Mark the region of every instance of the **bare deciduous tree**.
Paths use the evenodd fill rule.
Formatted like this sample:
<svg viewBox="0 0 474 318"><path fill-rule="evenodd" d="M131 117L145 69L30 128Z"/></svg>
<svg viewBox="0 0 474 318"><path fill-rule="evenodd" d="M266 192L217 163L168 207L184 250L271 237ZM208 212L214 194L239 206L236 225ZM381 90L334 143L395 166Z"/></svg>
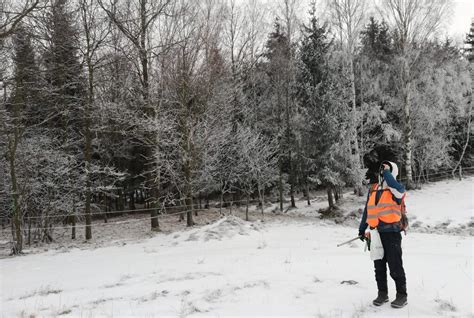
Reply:
<svg viewBox="0 0 474 318"><path fill-rule="evenodd" d="M137 70L140 76L141 90L143 106L143 111L146 116L153 119L157 116L156 110L153 104L150 100L150 80L149 76L150 60L150 55L153 48L151 44L150 38L153 34L153 26L159 18L168 14L172 1L168 0L153 1L147 0L138 0L134 1L130 0L120 3L115 0L111 0L106 3L102 0L98 0L99 4L114 24L125 36L132 44L137 52L137 58L139 62L139 66ZM147 162L146 166L147 172L145 177L146 181L146 185L151 195L151 203L157 208L151 210L151 225L152 229L159 230L159 225L158 220L159 192L160 186L159 175L153 167L156 163L153 154L154 145L146 145L144 156ZM144 136L147 141L154 143L156 136Z"/></svg>
<svg viewBox="0 0 474 318"><path fill-rule="evenodd" d="M353 184L355 192L362 196L362 189L361 156L359 148L359 142L357 136L357 120L355 70L354 59L355 59L356 49L359 33L364 24L365 15L367 7L366 0L332 0L328 2L331 12L331 18L338 31L343 51L345 53L350 81L352 114L349 126L350 149L351 167L353 174Z"/></svg>
<svg viewBox="0 0 474 318"><path fill-rule="evenodd" d="M86 181L85 200L86 228L85 226L86 235L86 239L92 239L91 216L91 174L92 140L92 118L95 105L95 72L101 61L99 50L104 43L110 30L108 25L96 1L90 0L79 0L79 7L81 19L82 32L84 35L84 44L81 49L87 70L87 96L84 109L84 152Z"/></svg>
<svg viewBox="0 0 474 318"><path fill-rule="evenodd" d="M413 142L412 138L411 103L411 93L414 74L411 73L411 68L418 58L419 50L414 49L414 45L423 43L437 32L449 13L452 1L450 0L434 0L430 1L420 0L380 0L378 8L380 13L397 32L398 38L398 44L400 48L399 81L400 97L402 105L404 117L404 139L405 167L407 178L407 185L409 188L413 186L413 177L412 166L413 162L412 153Z"/></svg>
<svg viewBox="0 0 474 318"><path fill-rule="evenodd" d="M41 0L32 0L22 1L22 6L18 8L15 4L15 1L7 0L0 0L0 39L5 38L11 35L15 30L24 18L34 10L39 7Z"/></svg>

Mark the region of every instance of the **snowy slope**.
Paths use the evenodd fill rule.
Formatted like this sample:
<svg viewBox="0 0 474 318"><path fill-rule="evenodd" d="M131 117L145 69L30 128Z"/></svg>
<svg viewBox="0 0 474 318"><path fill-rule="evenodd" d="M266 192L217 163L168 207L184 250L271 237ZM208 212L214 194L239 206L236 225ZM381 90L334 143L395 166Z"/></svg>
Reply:
<svg viewBox="0 0 474 318"><path fill-rule="evenodd" d="M408 211L412 218L416 216L416 220L426 225L435 226L443 223L447 228L466 224L474 220L474 178L470 177L460 181L450 180L446 181L442 181L424 186L422 190L418 190L411 193L406 198Z"/></svg>
<svg viewBox="0 0 474 318"><path fill-rule="evenodd" d="M440 181L435 183L425 184L421 190L414 190L408 191L406 198L406 203L410 225L410 231L436 233L441 234L470 235L474 235L474 177L467 177L461 181L455 180ZM290 210L290 214L294 215L317 216L318 209L326 209L328 206L327 201L323 196L314 200L311 206L307 206L304 202L299 202L297 209ZM366 202L366 196L360 197L354 196L349 192L344 194L344 198L341 207L344 213L349 214L359 210L362 211ZM354 226L360 219L360 214L356 213L357 217L357 222L346 222Z"/></svg>
<svg viewBox="0 0 474 318"><path fill-rule="evenodd" d="M88 250L73 249L66 253L55 251L0 260L1 307L2 317L37 316L111 317L134 316L158 317L247 316L374 317L473 317L473 236L427 234L411 232L403 238L405 267L408 281L409 305L402 309L393 309L387 304L379 308L373 307L370 301L377 295L372 262L360 241L337 249L334 245L357 235L357 229L314 218L279 218L273 221L249 223L235 217L226 217L211 225L171 234L160 234L144 241ZM446 193L445 184L441 183L420 191L412 192L410 199L410 213L418 210L423 198ZM472 196L458 196L456 205L465 209L457 212L468 220L472 210ZM443 202L431 208L432 215L443 215L447 202ZM389 280L390 298L394 297L394 283ZM431 220L436 223L445 219Z"/></svg>

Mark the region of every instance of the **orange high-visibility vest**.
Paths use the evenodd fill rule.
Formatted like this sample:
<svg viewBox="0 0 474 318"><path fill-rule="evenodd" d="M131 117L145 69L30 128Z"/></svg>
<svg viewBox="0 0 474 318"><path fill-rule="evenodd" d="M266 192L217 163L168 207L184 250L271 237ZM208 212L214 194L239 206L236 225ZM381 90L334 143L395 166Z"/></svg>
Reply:
<svg viewBox="0 0 474 318"><path fill-rule="evenodd" d="M378 226L379 220L385 223L392 223L399 222L401 218L401 206L393 199L393 195L389 189L384 189L377 204L376 203L376 196L377 192L378 184L375 184L371 189L371 191L367 205L367 223L370 227L374 228Z"/></svg>

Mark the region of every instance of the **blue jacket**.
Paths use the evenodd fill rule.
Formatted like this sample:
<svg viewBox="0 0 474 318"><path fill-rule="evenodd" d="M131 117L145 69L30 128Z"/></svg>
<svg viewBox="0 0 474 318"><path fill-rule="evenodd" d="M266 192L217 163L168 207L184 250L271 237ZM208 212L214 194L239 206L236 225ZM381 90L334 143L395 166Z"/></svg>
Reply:
<svg viewBox="0 0 474 318"><path fill-rule="evenodd" d="M394 189L400 193L405 193L405 189L403 185L398 182L388 170L383 171L383 177L388 187ZM401 231L399 223L385 223L379 220L378 231L381 232L399 232ZM367 203L370 195L370 191L368 194L366 203L363 214L360 224L359 229L359 234L364 233L368 225L366 222L367 220ZM378 202L383 191L384 190L377 190L376 197L376 202ZM396 198L394 195L393 198L400 205L402 198Z"/></svg>

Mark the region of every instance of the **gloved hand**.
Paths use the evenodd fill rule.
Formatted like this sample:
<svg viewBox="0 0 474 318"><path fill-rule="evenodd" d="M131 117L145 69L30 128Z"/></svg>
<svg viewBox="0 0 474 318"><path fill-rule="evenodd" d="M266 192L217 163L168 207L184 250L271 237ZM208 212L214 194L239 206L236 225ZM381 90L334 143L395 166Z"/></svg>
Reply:
<svg viewBox="0 0 474 318"><path fill-rule="evenodd" d="M365 236L365 232L363 231L359 231L358 235L360 240L363 242L364 242L366 238Z"/></svg>

